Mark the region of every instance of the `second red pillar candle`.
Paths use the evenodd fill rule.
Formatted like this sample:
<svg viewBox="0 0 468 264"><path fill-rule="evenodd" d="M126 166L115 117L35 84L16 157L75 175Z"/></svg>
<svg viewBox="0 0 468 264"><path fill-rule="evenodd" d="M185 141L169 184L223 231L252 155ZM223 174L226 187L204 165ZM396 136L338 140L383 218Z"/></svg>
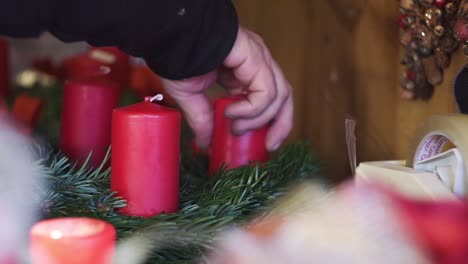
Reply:
<svg viewBox="0 0 468 264"><path fill-rule="evenodd" d="M126 200L128 206L122 209L121 213L134 216L150 217L163 212L172 213L178 211L179 201L179 170L181 115L179 111L151 102L151 98L146 98L144 102L114 110L112 120L111 189Z"/></svg>
<svg viewBox="0 0 468 264"><path fill-rule="evenodd" d="M225 116L225 110L229 105L246 98L242 96L232 96L217 99L214 104L214 122L213 137L210 152L209 174L211 175L224 165L229 169L235 168L240 166L247 165L251 162L264 162L268 160L268 153L265 146L265 143L267 128L266 126L252 131L247 132L241 135L236 135L232 133L232 120Z"/></svg>
<svg viewBox="0 0 468 264"><path fill-rule="evenodd" d="M119 99L119 89L114 83L96 79L90 79L79 81L68 81L65 85L64 90L60 137L60 148L69 158L82 164L92 150L92 155L89 164L92 167L97 167L101 164L110 145L112 109L118 107Z"/></svg>

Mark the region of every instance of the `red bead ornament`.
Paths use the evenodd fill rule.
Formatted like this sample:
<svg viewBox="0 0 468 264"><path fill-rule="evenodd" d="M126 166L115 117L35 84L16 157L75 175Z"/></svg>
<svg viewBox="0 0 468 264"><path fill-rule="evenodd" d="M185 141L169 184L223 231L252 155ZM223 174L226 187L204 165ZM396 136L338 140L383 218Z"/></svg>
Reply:
<svg viewBox="0 0 468 264"><path fill-rule="evenodd" d="M405 74L407 79L412 80L414 80L415 76L415 73L414 72L410 70L406 70Z"/></svg>
<svg viewBox="0 0 468 264"><path fill-rule="evenodd" d="M406 24L406 20L408 16L409 15L403 14L401 14L397 16L396 21L396 22L401 29L405 29L409 26Z"/></svg>
<svg viewBox="0 0 468 264"><path fill-rule="evenodd" d="M112 122L111 189L127 201L128 206L120 210L122 214L134 216L150 217L163 212L168 213L176 212L179 207L179 173L181 114L177 110L154 103L155 100L161 100L163 96L147 97L144 102L113 110Z"/></svg>
<svg viewBox="0 0 468 264"><path fill-rule="evenodd" d="M265 143L267 128L266 126L253 131L248 132L241 135L234 135L232 132L232 121L225 116L225 111L228 105L229 105L245 98L244 96L234 96L217 99L214 104L214 126L212 143L210 151L210 155L209 174L212 175L224 164L230 169L249 164L249 162L266 162L268 159L268 153L265 146Z"/></svg>
<svg viewBox="0 0 468 264"><path fill-rule="evenodd" d="M9 58L10 58L9 54L10 50L9 45L9 41L3 38L0 38L0 98L6 98L9 96L10 92L10 65Z"/></svg>
<svg viewBox="0 0 468 264"><path fill-rule="evenodd" d="M439 8L444 8L447 3L451 1L448 0L434 0L434 5Z"/></svg>
<svg viewBox="0 0 468 264"><path fill-rule="evenodd" d="M101 164L110 145L111 141L111 126L112 110L118 106L119 100L119 90L115 83L100 79L89 79L80 81L69 81L65 83L64 90L60 137L60 148L67 156L81 165L92 151L92 155L88 165L95 168Z"/></svg>
<svg viewBox="0 0 468 264"><path fill-rule="evenodd" d="M460 19L455 22L455 24L454 29L456 38L461 41L464 42L468 41L468 23L464 19Z"/></svg>

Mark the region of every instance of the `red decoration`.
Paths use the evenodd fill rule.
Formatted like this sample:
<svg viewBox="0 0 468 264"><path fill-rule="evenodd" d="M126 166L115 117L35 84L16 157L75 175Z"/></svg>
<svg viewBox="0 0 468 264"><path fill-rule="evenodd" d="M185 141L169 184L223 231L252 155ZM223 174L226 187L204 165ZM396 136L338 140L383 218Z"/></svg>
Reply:
<svg viewBox="0 0 468 264"><path fill-rule="evenodd" d="M110 145L112 109L118 107L119 99L119 91L117 86L113 83L108 81L97 79L90 79L79 81L69 81L65 83L63 101L63 106L61 122L60 141L60 149L73 160L78 161L80 165L92 151L92 154L89 165L92 167L98 167L102 162L106 152Z"/></svg>
<svg viewBox="0 0 468 264"><path fill-rule="evenodd" d="M466 20L462 18L455 22L454 31L455 31L455 35L459 41L465 42L468 41L468 24Z"/></svg>
<svg viewBox="0 0 468 264"><path fill-rule="evenodd" d="M447 0L434 0L434 3L436 7L440 8L444 8L447 3L451 1Z"/></svg>
<svg viewBox="0 0 468 264"><path fill-rule="evenodd" d="M113 257L115 249L116 233L115 228L110 224L100 220L88 218L54 218L56 219L45 220L36 224L31 228L30 235L30 252L32 264L98 264L109 264L113 263Z"/></svg>
<svg viewBox="0 0 468 264"><path fill-rule="evenodd" d="M406 73L406 78L410 80L414 80L415 76L415 73L414 72L410 70L406 70L405 75Z"/></svg>
<svg viewBox="0 0 468 264"><path fill-rule="evenodd" d="M8 40L1 38L0 39L0 98L6 98L9 96L10 92L10 75L9 66L10 68L9 61L9 53L10 49L9 48L9 44Z"/></svg>
<svg viewBox="0 0 468 264"><path fill-rule="evenodd" d="M396 21L396 22L401 29L405 29L409 26L406 24L406 20L408 16L405 14L401 14L397 16Z"/></svg>
<svg viewBox="0 0 468 264"><path fill-rule="evenodd" d="M22 129L25 133L30 134L37 125L44 105L44 100L24 94L21 94L16 97L14 102L12 111L13 115L20 124L25 126Z"/></svg>
<svg viewBox="0 0 468 264"><path fill-rule="evenodd" d="M234 97L229 97L221 98L215 101L213 138L210 153L210 160L209 171L210 176L224 164L230 169L249 164L249 162L264 162L268 160L268 153L265 146L265 143L267 128L266 126L253 131L248 132L242 135L233 135L231 128L232 121L225 116L225 110L228 105L244 98L240 96L236 96Z"/></svg>
<svg viewBox="0 0 468 264"><path fill-rule="evenodd" d="M111 188L127 201L128 207L121 209L122 214L137 216L148 217L164 212L171 213L178 211L179 197L179 174L180 144L181 114L177 110L153 103L148 96L143 102L114 110L112 120Z"/></svg>

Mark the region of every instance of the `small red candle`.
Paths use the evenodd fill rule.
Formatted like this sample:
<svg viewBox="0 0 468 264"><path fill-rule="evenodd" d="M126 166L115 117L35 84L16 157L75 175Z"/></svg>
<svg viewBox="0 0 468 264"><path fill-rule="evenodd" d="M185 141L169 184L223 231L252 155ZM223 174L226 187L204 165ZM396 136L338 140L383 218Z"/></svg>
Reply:
<svg viewBox="0 0 468 264"><path fill-rule="evenodd" d="M1 38L0 39L0 98L6 98L9 96L10 92L10 86L9 57L9 44L8 40Z"/></svg>
<svg viewBox="0 0 468 264"><path fill-rule="evenodd" d="M92 167L97 167L101 164L110 145L112 110L118 106L119 100L119 92L118 88L114 83L99 79L90 79L79 81L69 81L65 83L63 99L63 105L61 122L60 141L60 149L70 158L80 164L85 160L92 150L92 155L89 164Z"/></svg>
<svg viewBox="0 0 468 264"><path fill-rule="evenodd" d="M115 248L116 234L115 228L110 224L100 220L88 218L55 218L57 219L44 220L32 226L30 233L30 252L32 264L110 264L112 263Z"/></svg>
<svg viewBox="0 0 468 264"><path fill-rule="evenodd" d="M155 99L147 97L144 102L114 110L112 120L111 188L127 201L128 206L122 209L121 213L135 216L150 217L163 212L172 213L178 211L179 199L179 171L181 116L180 111L151 102Z"/></svg>
<svg viewBox="0 0 468 264"><path fill-rule="evenodd" d="M234 96L230 97L224 97L216 100L214 104L214 122L213 137L210 152L209 174L212 175L224 164L229 170L240 166L247 165L251 162L264 162L268 160L268 153L265 146L265 143L267 128L266 126L253 131L248 132L241 135L234 135L232 132L232 121L225 116L225 110L228 105L244 98L246 98L241 96Z"/></svg>

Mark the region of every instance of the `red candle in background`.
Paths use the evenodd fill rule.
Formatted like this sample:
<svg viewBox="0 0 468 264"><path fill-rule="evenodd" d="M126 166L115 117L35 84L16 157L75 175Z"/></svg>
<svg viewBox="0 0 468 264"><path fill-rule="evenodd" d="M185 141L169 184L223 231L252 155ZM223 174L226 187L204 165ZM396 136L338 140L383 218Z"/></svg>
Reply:
<svg viewBox="0 0 468 264"><path fill-rule="evenodd" d="M114 227L110 224L100 220L88 218L56 218L42 221L32 226L30 233L30 254L32 264L111 264L113 260L113 255L115 250L116 232Z"/></svg>
<svg viewBox="0 0 468 264"><path fill-rule="evenodd" d="M10 52L8 39L0 38L0 98L6 98L9 96L10 92L10 84L9 59L9 52Z"/></svg>
<svg viewBox="0 0 468 264"><path fill-rule="evenodd" d="M111 70L109 77L116 82L123 88L127 88L129 86L131 74L130 56L125 53L117 48L113 47L98 47L90 49L89 56L94 59L100 61L104 64L110 66Z"/></svg>
<svg viewBox="0 0 468 264"><path fill-rule="evenodd" d="M249 162L264 162L268 160L268 153L265 146L265 143L267 128L266 126L253 131L248 132L241 135L234 135L232 132L232 121L225 116L225 110L230 104L243 99L246 97L238 96L233 96L231 97L224 97L216 100L214 104L214 122L213 137L211 145L210 153L209 174L212 175L224 164L230 169L249 164Z"/></svg>
<svg viewBox="0 0 468 264"><path fill-rule="evenodd" d="M112 122L111 189L127 201L128 207L122 208L121 213L134 216L150 217L163 212L172 213L178 211L179 201L179 171L181 116L180 111L154 103L147 97L144 102L113 110Z"/></svg>
<svg viewBox="0 0 468 264"><path fill-rule="evenodd" d="M37 125L39 121L44 105L44 100L39 98L34 97L24 94L19 94L15 99L12 110L13 115L16 120L20 122L20 125L25 125L22 128L26 134L31 134L34 129Z"/></svg>
<svg viewBox="0 0 468 264"><path fill-rule="evenodd" d="M101 77L105 79L107 78L110 79L109 76L111 70L109 66L103 64L97 60L90 57L88 53L80 54L69 58L64 61L61 69L64 79L71 80L76 80L88 78L93 77Z"/></svg>
<svg viewBox="0 0 468 264"><path fill-rule="evenodd" d="M65 80L66 79L72 80L93 77L98 77L110 80L115 82L122 88L128 87L130 80L131 69L130 66L130 59L128 55L117 49L112 47L105 47L101 48L94 48L87 52L67 59L63 62L62 69Z"/></svg>
<svg viewBox="0 0 468 264"><path fill-rule="evenodd" d="M97 167L101 164L110 145L112 110L118 106L119 100L119 91L116 84L102 79L89 79L78 81L69 81L65 83L64 90L60 137L60 149L70 158L82 165L92 150L92 155L89 164L92 167Z"/></svg>

